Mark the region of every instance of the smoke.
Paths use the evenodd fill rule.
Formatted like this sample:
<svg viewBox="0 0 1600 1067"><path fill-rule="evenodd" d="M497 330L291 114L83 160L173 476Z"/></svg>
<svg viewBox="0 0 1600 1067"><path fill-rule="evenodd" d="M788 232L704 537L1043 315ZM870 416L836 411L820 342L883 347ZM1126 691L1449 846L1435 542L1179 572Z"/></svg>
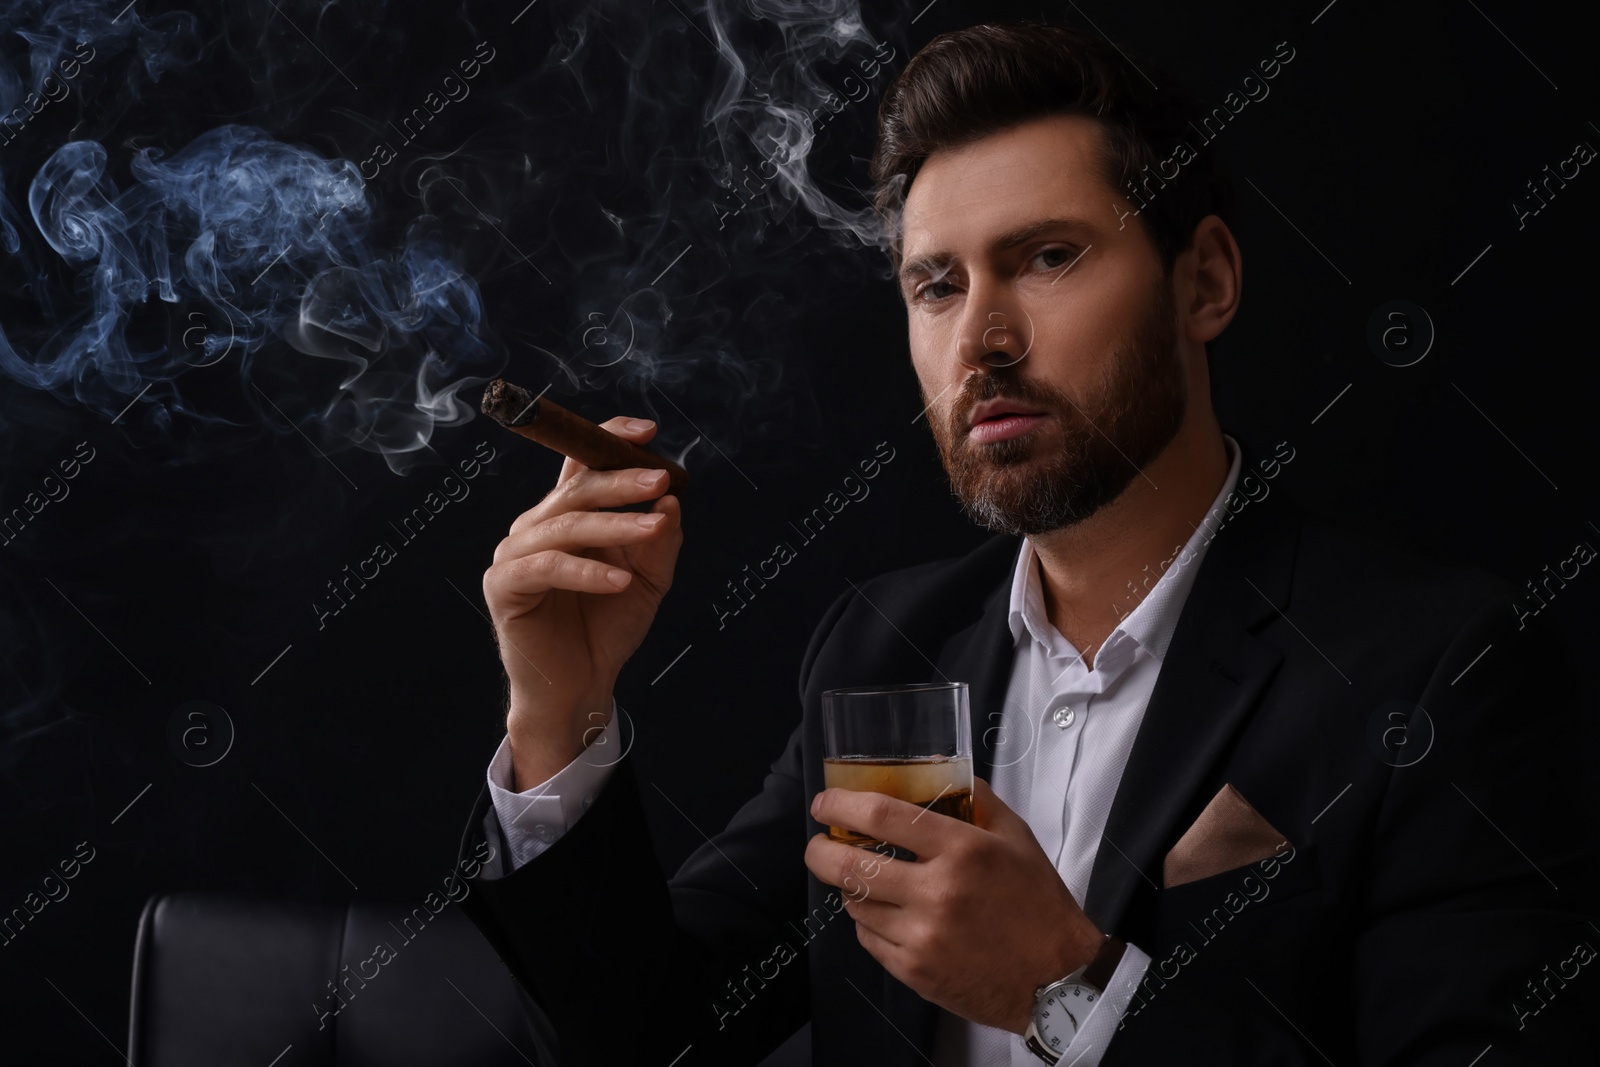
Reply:
<svg viewBox="0 0 1600 1067"><path fill-rule="evenodd" d="M0 195L0 241L32 274L29 312L0 325L0 373L110 419L141 395L140 415L158 429L226 421L191 398L193 372L227 361L255 420L285 433L285 417L331 451L352 445L381 454L395 473L406 473L440 430L473 417L459 393L504 371L508 352L484 318L485 298L457 255L490 229L548 286L532 324L514 313L501 321L535 360L529 373L566 394L610 389L661 416L660 398L689 390L701 424L729 452L750 429L724 414L760 399L774 401L772 430L779 431L805 380L794 354L773 352L770 336L802 312L787 294L803 260L846 246L882 247L881 233L858 188L845 207L811 169L820 131L844 112L861 125L896 56L864 26L856 0L707 2L660 7L614 3L542 3L519 29L457 14L485 38L432 93L397 86L381 111L357 115L377 145L332 133L344 157L281 141L261 126L228 123L199 133L173 153L147 146L117 157L140 133L61 144L27 184L28 221ZM186 11L144 19L117 0L27 0L0 14L0 37L27 42L26 56L0 64L0 100L12 137L38 110L91 90L84 70L124 58L124 90L173 76L224 35ZM502 48L539 48L548 49L494 89L479 130L451 151L419 151L417 123L489 89L471 84ZM284 63L253 55L252 81L281 92ZM415 217L387 247L372 232L385 208L390 230L411 199ZM320 25L326 10L278 9L294 28ZM698 432L669 417L665 446ZM329 58L329 93L351 76ZM0 182L16 180L0 152ZM829 285L849 284L835 263Z"/></svg>
<svg viewBox="0 0 1600 1067"><path fill-rule="evenodd" d="M500 91L524 143L556 149L525 161L522 178L503 191L496 217L519 218L534 241L521 248L550 278L529 283L534 292L556 291L565 325L559 336L517 337L517 364L532 353L530 384L572 394L604 391L661 421L667 448L703 430L727 454L753 444L811 438L820 424L806 379L813 358L782 343L794 327L860 287L885 243L862 188L864 167L844 153L872 124L875 98L899 63L896 48L865 26L856 0L716 2L682 0L668 5L541 2L528 16L542 18L552 44ZM418 161L411 173L429 203L455 196L446 179L461 157ZM503 145L486 135L470 146L477 159L493 156ZM838 135L835 151L819 162L821 139Z"/></svg>
<svg viewBox="0 0 1600 1067"><path fill-rule="evenodd" d="M252 612L234 608L210 658L255 660L297 638L282 619L308 617L285 561L306 558L348 525L346 485L321 459L363 451L400 476L434 460L447 430L475 417L476 387L503 373L598 419L620 412L654 415L663 426L655 446L699 470L773 448L787 454L822 435L807 373L819 359L853 359L847 337L816 355L796 340L882 266L861 160L878 96L903 57L894 28L868 29L856 2L544 0L529 6L473 0L415 10L373 0L185 3L186 11L163 11L163 0L7 0L0 10L0 430L13 464L0 479L0 518L12 513L80 436L121 434L66 504L52 505L4 547L18 567L3 567L5 664L0 681L7 747L0 769L18 783L25 747L58 769L79 758L90 726L66 701L71 640L51 630L93 618L111 634L112 579L91 603L60 575L61 560L102 564L124 547L168 541L209 550L210 574L256 596ZM320 481L278 493L241 493L263 439L288 439ZM43 564L62 588L34 587L22 560ZM40 784L29 793L36 807L63 790ZM147 491L183 466L166 493Z"/></svg>
<svg viewBox="0 0 1600 1067"><path fill-rule="evenodd" d="M482 307L476 283L457 267L425 217L410 226L398 251L379 250L367 237L375 209L355 164L277 141L261 128L229 124L205 131L170 156L154 146L138 149L126 161L132 182L118 189L107 147L96 140L71 140L51 153L27 186L28 228L8 202L0 204L0 241L46 282L34 285L33 327L15 331L0 323L0 371L23 386L52 392L110 420L136 395L149 394L142 411L162 430L177 420L219 421L188 398L190 372L231 359L248 403L261 423L275 423L269 390L258 385L257 359L272 361L280 379L306 380L305 356L342 365L315 396L306 391L296 420L328 439L378 452L401 474L438 428L466 422L473 414L456 393L493 375L501 359L482 336ZM104 4L26 4L8 11L4 28L28 42L29 90L20 71L0 64L0 99L21 101L6 121L19 127L88 66L135 46L145 75L155 80L182 60L194 33L194 16L170 16L145 26L131 7L115 18ZM154 330L147 308L168 305Z"/></svg>
<svg viewBox="0 0 1600 1067"><path fill-rule="evenodd" d="M144 20L130 7L82 0L8 0L0 14L0 38L10 52L15 38L26 44L26 59L0 61L0 135L8 141L49 103L62 99L55 85L76 80L82 65L103 57L131 54L139 71L153 82L169 71L183 66L195 59L197 20L188 12L172 12Z"/></svg>
<svg viewBox="0 0 1600 1067"><path fill-rule="evenodd" d="M739 206L719 208L719 220L742 213L752 177L750 162L741 163L737 177L732 170L732 161L756 155L754 179L770 185L770 201L779 213L791 206L801 206L820 228L851 238L862 247L882 247L884 241L877 222L867 207L847 208L826 195L808 169L819 128L849 105L867 99L874 82L885 72L894 48L874 39L862 23L857 0L827 0L818 3L777 0L749 0L748 15L772 23L783 43L776 53L749 67L735 55L726 26L730 17L709 3L706 10L728 64L722 88L708 106L706 122L713 129L716 150L727 161L720 179ZM838 66L855 53L856 67L842 66L839 91L821 76L824 65Z"/></svg>
<svg viewBox="0 0 1600 1067"><path fill-rule="evenodd" d="M185 370L234 358L248 383L255 358L276 341L269 357L286 363L299 354L341 362L345 373L311 416L327 430L384 455L398 472L404 456L427 445L436 426L464 423L472 414L454 395L497 359L480 337L481 303L475 282L454 266L423 220L409 229L403 250L383 256L365 239L373 211L356 165L277 142L260 129L229 125L206 132L168 159L155 149L142 149L130 161L135 185L119 192L107 176L107 150L95 141L72 141L54 152L29 185L28 208L40 236L74 274L79 302L27 359L0 333L0 369L32 388L62 391L111 418L144 384L166 385L162 416L206 417L186 403L182 390ZM127 335L131 311L153 300L192 309L180 344L131 345Z"/></svg>

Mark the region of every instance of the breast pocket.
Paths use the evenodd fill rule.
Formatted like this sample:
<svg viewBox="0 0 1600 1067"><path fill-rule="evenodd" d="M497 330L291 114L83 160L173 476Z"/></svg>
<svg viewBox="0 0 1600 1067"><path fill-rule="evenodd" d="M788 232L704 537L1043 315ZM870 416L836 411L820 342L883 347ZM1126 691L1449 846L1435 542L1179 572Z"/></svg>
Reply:
<svg viewBox="0 0 1600 1067"><path fill-rule="evenodd" d="M1321 882L1314 846L1304 846L1281 858L1249 864L1190 882L1160 890L1156 895L1156 926L1159 931L1176 933L1192 928L1206 938L1211 938L1235 923L1248 921L1253 914L1269 910L1319 889Z"/></svg>

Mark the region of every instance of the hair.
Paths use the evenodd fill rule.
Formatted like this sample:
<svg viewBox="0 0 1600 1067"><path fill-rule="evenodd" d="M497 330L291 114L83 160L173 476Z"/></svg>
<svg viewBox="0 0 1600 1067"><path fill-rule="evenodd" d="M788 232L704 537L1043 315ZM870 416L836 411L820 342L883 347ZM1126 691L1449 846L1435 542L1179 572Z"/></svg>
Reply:
<svg viewBox="0 0 1600 1067"><path fill-rule="evenodd" d="M1193 132L1189 124L1201 115L1193 100L1163 75L1159 93L1133 63L1103 38L1069 28L1025 21L981 24L937 36L913 56L887 89L878 109L878 137L871 164L874 208L889 235L889 255L898 270L902 251L901 217L905 194L923 163L937 150L964 145L1034 118L1058 114L1080 114L1096 120L1103 134L1097 164L1108 185L1143 207L1137 215L1169 275L1177 255L1190 246L1195 226L1208 215L1229 213L1234 199L1233 184L1202 145L1172 179L1151 176ZM1143 173L1150 192L1143 197L1133 190Z"/></svg>

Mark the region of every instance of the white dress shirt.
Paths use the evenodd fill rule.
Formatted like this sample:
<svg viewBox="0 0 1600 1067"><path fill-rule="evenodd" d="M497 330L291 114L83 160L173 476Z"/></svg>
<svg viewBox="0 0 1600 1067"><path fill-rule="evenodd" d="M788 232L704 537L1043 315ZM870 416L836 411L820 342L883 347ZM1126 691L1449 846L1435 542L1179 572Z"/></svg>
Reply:
<svg viewBox="0 0 1600 1067"><path fill-rule="evenodd" d="M1008 620L1016 648L1012 673L996 727L978 724L995 753L990 783L999 798L1026 820L1075 899L1082 903L1109 811L1183 605L1204 553L1227 514L1225 503L1239 476L1241 458L1236 440L1225 434L1231 464L1222 488L1188 542L1168 560L1154 561L1142 580L1149 592L1126 614L1093 656L1092 669L1046 617L1037 557L1030 540L1024 538L1013 573ZM499 821L513 870L532 860L575 823L602 787L623 751L616 703L610 721L584 752L545 783L513 792L509 741L503 738L486 772L494 809L485 816L485 832L493 840ZM1097 1067L1150 961L1148 954L1130 943L1107 986L1062 1054L1061 1067ZM932 1060L939 1067L1040 1067L1019 1036L940 1011ZM498 853L483 869L491 878L503 875Z"/></svg>
<svg viewBox="0 0 1600 1067"><path fill-rule="evenodd" d="M1149 589L1093 654L1091 670L1078 650L1047 619L1036 552L1024 538L1013 575L1008 619L1017 651L997 729L980 723L995 753L990 782L998 797L1026 820L1075 900L1082 904L1112 803L1182 608L1205 551L1227 512L1224 503L1239 477L1240 453L1236 440L1224 434L1231 459L1228 474L1205 519L1163 570L1155 560L1139 581ZM1041 1062L1016 1035L942 1011L936 1032L934 1062L939 1067L1040 1067ZM1130 943L1107 986L1062 1054L1061 1067L1097 1067L1151 959Z"/></svg>

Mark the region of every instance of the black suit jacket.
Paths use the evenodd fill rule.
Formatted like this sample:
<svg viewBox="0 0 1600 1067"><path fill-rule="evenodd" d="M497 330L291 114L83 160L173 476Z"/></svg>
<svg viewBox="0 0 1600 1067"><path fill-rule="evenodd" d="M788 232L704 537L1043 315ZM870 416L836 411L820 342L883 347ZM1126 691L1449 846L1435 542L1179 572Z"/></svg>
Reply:
<svg viewBox="0 0 1600 1067"><path fill-rule="evenodd" d="M1082 907L1097 925L1140 947L1154 959L1139 997L1102 1061L1105 1067L1164 1063L1430 1065L1595 1063L1600 1056L1600 960L1588 962L1600 942L1595 829L1579 805L1578 700L1572 671L1554 634L1518 629L1510 585L1486 573L1427 564L1304 513L1278 493L1246 504L1215 535L1184 606L1112 806ZM860 945L836 890L811 877L801 860L809 836L822 830L807 810L821 783L820 692L833 687L944 678L970 682L976 772L987 779L1003 737L995 732L1014 651L1006 616L1018 538L997 535L966 556L890 572L841 594L816 627L799 672L800 723L757 794L668 880L653 854L631 757L572 828L535 861L501 879L475 878L462 905L531 997L527 1007L564 1064L755 1064L809 1018L817 1065L927 1064L938 1010L887 973ZM1161 889L1164 855L1226 782L1296 846L1270 879L1270 892L1240 907L1248 867ZM465 828L462 857L477 850L489 801L485 786Z"/></svg>

